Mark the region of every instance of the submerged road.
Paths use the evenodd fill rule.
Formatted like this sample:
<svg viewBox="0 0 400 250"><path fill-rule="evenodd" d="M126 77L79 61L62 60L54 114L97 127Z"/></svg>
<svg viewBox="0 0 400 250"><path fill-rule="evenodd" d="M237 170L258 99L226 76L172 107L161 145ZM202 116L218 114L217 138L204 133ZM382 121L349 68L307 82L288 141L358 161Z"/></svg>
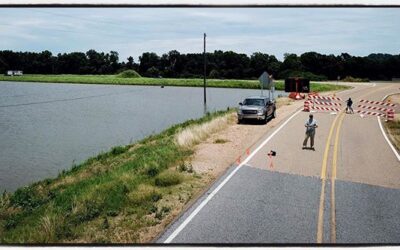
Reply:
<svg viewBox="0 0 400 250"><path fill-rule="evenodd" d="M384 243L400 243L400 161L385 139L376 117L353 114L321 112L313 113L319 125L315 138L315 151L301 149L305 130L304 125L309 113L297 111L272 129L250 150L251 154L243 156L244 161L238 166L233 166L190 208L158 239L158 243L199 243L203 244L224 243ZM365 99L378 101L388 94L399 91L399 84L364 84L336 95L344 100L349 97L353 98L355 110L360 99ZM267 155L272 150L278 154L271 160Z"/></svg>

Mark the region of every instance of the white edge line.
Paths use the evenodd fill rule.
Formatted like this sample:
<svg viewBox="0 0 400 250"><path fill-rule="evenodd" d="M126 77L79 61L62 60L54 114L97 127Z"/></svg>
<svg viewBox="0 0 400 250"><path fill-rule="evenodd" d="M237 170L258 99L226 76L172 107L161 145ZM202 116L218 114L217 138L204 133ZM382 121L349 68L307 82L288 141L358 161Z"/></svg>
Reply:
<svg viewBox="0 0 400 250"><path fill-rule="evenodd" d="M388 138L385 132L384 131L380 117L377 117L377 118L379 125L380 128L385 139L394 153L398 160L399 162L400 160L400 156L397 151L392 144Z"/></svg>
<svg viewBox="0 0 400 250"><path fill-rule="evenodd" d="M216 194L233 176L240 168L244 165L273 137L277 133L293 118L303 110L301 109L296 112L290 117L278 128L266 139L241 163L218 185L216 189L215 188L211 194L193 211L175 231L163 242L165 243L171 243L171 242L186 226L200 211Z"/></svg>
<svg viewBox="0 0 400 250"><path fill-rule="evenodd" d="M383 128L382 123L380 117L377 117L378 123L382 133L385 139L394 153L398 160L399 162L400 160L400 156L399 154L393 145L388 138ZM382 100L382 101L386 99L389 95L391 95L393 94L389 94L385 96Z"/></svg>

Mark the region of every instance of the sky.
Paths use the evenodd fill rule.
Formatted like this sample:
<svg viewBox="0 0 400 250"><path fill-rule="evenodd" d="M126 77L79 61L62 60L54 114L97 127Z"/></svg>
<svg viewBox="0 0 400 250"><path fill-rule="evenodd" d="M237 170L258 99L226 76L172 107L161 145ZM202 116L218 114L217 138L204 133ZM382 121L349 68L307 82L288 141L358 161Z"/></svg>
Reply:
<svg viewBox="0 0 400 250"><path fill-rule="evenodd" d="M132 56L138 63L138 57L144 52L155 52L160 55L171 50L177 50L182 53L201 53L203 49L203 33L207 33L207 51L221 50L225 51L229 50L250 55L255 52L271 54L282 60L285 53L302 53L312 51L324 54L335 54L348 53L352 55L365 56L374 53L400 54L400 8L0 8L0 50L27 51L39 52L47 49L54 54L79 51L84 53L91 48L101 52L118 51L121 61L126 61L127 56Z"/></svg>

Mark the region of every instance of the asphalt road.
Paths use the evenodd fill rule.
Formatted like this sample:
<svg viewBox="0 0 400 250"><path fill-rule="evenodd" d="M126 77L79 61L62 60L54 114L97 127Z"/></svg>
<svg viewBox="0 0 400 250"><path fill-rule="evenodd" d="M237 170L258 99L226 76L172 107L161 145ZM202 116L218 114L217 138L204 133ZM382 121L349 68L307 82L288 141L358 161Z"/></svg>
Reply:
<svg viewBox="0 0 400 250"><path fill-rule="evenodd" d="M316 134L314 151L301 149L305 130L304 125L309 113L305 112L297 112L267 133L250 151L250 156L243 155L244 162L238 166L231 166L223 176L156 241L160 243L198 243L202 244L235 243L312 243L383 243L400 243L400 163L384 138L376 117L353 114L322 112L313 113L319 124ZM399 91L400 84L380 84L361 84L355 88L338 94L343 100L351 96L354 101L354 109L357 109L358 99L365 99L379 101L387 94ZM267 155L272 150L278 154L271 160Z"/></svg>

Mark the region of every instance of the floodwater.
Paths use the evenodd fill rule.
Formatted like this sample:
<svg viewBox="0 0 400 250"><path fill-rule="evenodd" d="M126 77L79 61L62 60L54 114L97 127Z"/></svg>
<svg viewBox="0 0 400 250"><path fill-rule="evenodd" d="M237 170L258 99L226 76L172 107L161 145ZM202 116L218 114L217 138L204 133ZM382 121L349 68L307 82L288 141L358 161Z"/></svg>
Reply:
<svg viewBox="0 0 400 250"><path fill-rule="evenodd" d="M74 164L78 164L88 158L109 150L113 146L130 144L151 134L160 132L172 125L203 116L204 112L202 88L180 87L164 87L99 85L32 83L0 82L0 190L13 191L18 188L42 179L54 177L64 169L68 169ZM235 107L245 96L261 94L259 90L207 88L207 111L225 110L229 107ZM275 95L285 94L276 90Z"/></svg>

